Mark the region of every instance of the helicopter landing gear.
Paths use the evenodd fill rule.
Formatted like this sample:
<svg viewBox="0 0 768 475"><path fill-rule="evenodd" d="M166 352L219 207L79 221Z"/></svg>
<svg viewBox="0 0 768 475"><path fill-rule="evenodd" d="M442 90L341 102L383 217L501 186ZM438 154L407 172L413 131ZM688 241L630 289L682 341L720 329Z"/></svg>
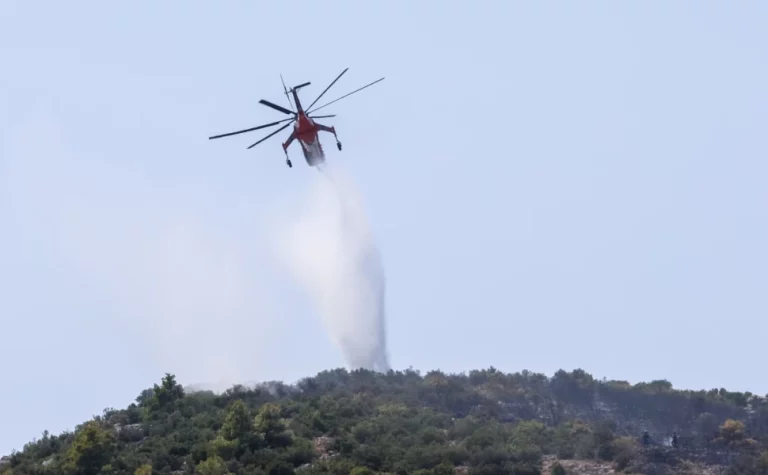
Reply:
<svg viewBox="0 0 768 475"><path fill-rule="evenodd" d="M342 145L338 138L337 133L336 135L335 127L332 127L330 128L336 140L336 144L339 151L343 150L342 149Z"/></svg>
<svg viewBox="0 0 768 475"><path fill-rule="evenodd" d="M290 159L288 157L287 151L285 151L286 159L286 163L289 168L292 168L292 163Z"/></svg>

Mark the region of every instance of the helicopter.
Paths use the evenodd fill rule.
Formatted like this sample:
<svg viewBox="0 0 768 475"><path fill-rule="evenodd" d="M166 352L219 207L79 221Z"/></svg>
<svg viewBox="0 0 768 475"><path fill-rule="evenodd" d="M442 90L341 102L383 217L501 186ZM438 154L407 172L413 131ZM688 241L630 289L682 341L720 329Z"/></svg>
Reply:
<svg viewBox="0 0 768 475"><path fill-rule="evenodd" d="M287 150L294 140L298 140L302 150L305 160L310 167L317 167L325 162L325 154L317 133L321 131L334 134L338 151L342 151L342 145L337 136L335 127L321 124L314 119L335 117L335 115L310 115L318 110L375 84L383 80L383 77L336 99L316 108L312 108L327 91L350 69L346 67L331 83L305 110L298 96L299 89L309 86L312 82L306 82L288 89L281 75L281 80L285 94L288 99L291 110L263 99L258 102L292 117L247 129L209 137L209 140L221 138L271 127L286 122L283 126L248 147L250 149L294 124L293 130L287 139L282 145L288 167L293 167ZM291 101L292 95L296 110L292 110L294 105Z"/></svg>

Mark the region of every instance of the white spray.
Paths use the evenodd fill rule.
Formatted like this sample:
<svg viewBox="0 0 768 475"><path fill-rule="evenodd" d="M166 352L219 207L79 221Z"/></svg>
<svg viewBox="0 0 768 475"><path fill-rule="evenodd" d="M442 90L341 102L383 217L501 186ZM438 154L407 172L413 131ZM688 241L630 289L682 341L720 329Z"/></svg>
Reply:
<svg viewBox="0 0 768 475"><path fill-rule="evenodd" d="M337 171L331 172L326 165L313 183L306 204L297 218L282 232L279 240L281 253L297 281L308 293L322 316L333 341L340 348L349 367L385 372L389 370L388 356L386 348L384 295L385 291L384 273L379 254L363 206L361 197L355 186Z"/></svg>

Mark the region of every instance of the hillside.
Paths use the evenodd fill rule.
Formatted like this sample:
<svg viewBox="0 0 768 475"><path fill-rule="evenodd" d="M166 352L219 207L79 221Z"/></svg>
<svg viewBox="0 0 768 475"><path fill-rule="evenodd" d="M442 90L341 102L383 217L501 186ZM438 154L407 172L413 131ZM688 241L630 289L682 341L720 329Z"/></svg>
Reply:
<svg viewBox="0 0 768 475"><path fill-rule="evenodd" d="M383 375L366 371L332 370L304 379L294 386L275 382L248 388L238 385L219 395L204 391L186 391L168 374L157 385L140 393L135 403L122 410L106 409L103 414L77 427L73 433L47 434L0 461L0 475L97 474L244 474L366 474L379 472L396 474L595 474L620 473L669 474L768 474L768 399L754 395L722 390L678 391L667 380L633 385L620 381L598 381L582 370L559 371L553 377L527 372L507 374L491 369L455 375L434 371L424 375L411 370Z"/></svg>

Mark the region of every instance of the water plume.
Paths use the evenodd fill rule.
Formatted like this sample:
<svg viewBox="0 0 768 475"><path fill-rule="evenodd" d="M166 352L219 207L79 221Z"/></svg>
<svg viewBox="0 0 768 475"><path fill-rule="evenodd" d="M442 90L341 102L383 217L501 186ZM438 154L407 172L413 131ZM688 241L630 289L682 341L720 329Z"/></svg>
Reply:
<svg viewBox="0 0 768 475"><path fill-rule="evenodd" d="M284 228L279 239L281 254L295 279L309 295L322 318L333 342L339 347L349 367L385 372L390 369L386 347L385 312L385 283L383 267L359 192L351 180L335 169L324 166L313 180L304 204L295 219Z"/></svg>

